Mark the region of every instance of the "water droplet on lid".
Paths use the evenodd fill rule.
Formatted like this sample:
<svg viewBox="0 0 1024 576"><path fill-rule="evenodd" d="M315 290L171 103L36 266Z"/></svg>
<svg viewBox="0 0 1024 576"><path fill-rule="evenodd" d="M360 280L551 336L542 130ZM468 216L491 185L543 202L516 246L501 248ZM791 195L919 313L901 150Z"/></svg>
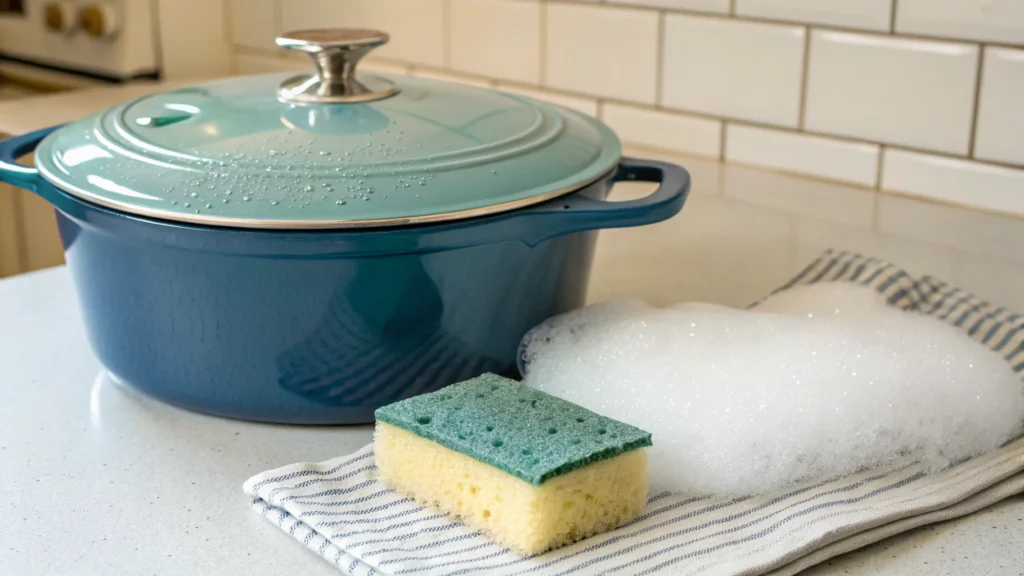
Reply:
<svg viewBox="0 0 1024 576"><path fill-rule="evenodd" d="M189 196L194 198L198 196L199 195L195 192L191 192L189 195Z"/></svg>
<svg viewBox="0 0 1024 576"><path fill-rule="evenodd" d="M243 201L245 201L247 202L251 200L251 197L243 197Z"/></svg>
<svg viewBox="0 0 1024 576"><path fill-rule="evenodd" d="M208 209L213 207L213 205L209 203L207 203L206 205L206 209L207 207Z"/></svg>
<svg viewBox="0 0 1024 576"><path fill-rule="evenodd" d="M185 208L189 208L191 205L190 203L186 202L185 201L184 206Z"/></svg>
<svg viewBox="0 0 1024 576"><path fill-rule="evenodd" d="M409 186L410 188L410 184L408 183L404 183L403 186L404 187L408 188Z"/></svg>
<svg viewBox="0 0 1024 576"><path fill-rule="evenodd" d="M226 195L230 195L234 192L231 190L226 190L225 193Z"/></svg>
<svg viewBox="0 0 1024 576"><path fill-rule="evenodd" d="M173 205L177 205L177 201L175 200L170 203Z"/></svg>
<svg viewBox="0 0 1024 576"><path fill-rule="evenodd" d="M271 201L271 204L276 206L277 204L278 206L279 202L275 200L276 201Z"/></svg>
<svg viewBox="0 0 1024 576"><path fill-rule="evenodd" d="M225 204L226 204L230 202L230 200L226 198L225 198L221 201Z"/></svg>
<svg viewBox="0 0 1024 576"><path fill-rule="evenodd" d="M320 151L320 155L326 156L331 154L331 152L327 151Z"/></svg>
<svg viewBox="0 0 1024 576"><path fill-rule="evenodd" d="M335 204L340 205L345 205L346 203L346 201L344 200L339 200L335 202L337 203Z"/></svg>
<svg viewBox="0 0 1024 576"><path fill-rule="evenodd" d="M304 191L309 192L313 191L313 187L308 185L303 188Z"/></svg>

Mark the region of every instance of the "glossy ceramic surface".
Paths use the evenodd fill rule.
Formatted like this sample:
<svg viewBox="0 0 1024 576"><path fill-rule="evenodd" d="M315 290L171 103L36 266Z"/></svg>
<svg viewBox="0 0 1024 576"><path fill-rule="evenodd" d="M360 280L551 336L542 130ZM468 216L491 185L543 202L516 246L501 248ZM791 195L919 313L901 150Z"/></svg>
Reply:
<svg viewBox="0 0 1024 576"><path fill-rule="evenodd" d="M371 102L301 105L279 101L276 90L285 75L275 74L224 80L143 97L60 128L38 147L36 162L47 179L76 196L126 213L208 225L255 228L302 228L398 225L465 218L514 209L562 195L593 182L614 169L622 151L617 137L600 121L567 109L493 90L409 77L393 78L402 87L398 94Z"/></svg>
<svg viewBox="0 0 1024 576"><path fill-rule="evenodd" d="M162 400L194 410L252 420L315 424L369 423L376 407L489 371L514 375L518 341L527 330L550 316L583 305L597 229L648 224L669 218L681 209L690 185L687 173L675 165L624 158L616 171L562 198L502 214L451 223L375 230L277 231L194 226L127 215L83 201L53 186L32 169L11 162L46 136L44 130L0 143L0 179L35 191L58 209L58 222L89 337L98 358L117 380ZM614 181L639 180L662 183L651 196L625 202L604 201Z"/></svg>

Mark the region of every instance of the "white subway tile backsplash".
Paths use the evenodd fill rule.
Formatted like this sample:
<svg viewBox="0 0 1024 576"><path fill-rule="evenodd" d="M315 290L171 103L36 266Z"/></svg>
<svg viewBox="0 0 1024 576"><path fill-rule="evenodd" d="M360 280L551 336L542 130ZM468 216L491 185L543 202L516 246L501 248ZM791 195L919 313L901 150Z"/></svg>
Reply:
<svg viewBox="0 0 1024 576"><path fill-rule="evenodd" d="M896 32L919 34L942 37L1005 43L1024 43L1024 3L1019 0L898 0L895 26Z"/></svg>
<svg viewBox="0 0 1024 576"><path fill-rule="evenodd" d="M720 155L721 137L721 121L610 103L606 103L602 109L602 120L614 130L623 142L716 158Z"/></svg>
<svg viewBox="0 0 1024 576"><path fill-rule="evenodd" d="M518 86L499 83L497 87L500 90L570 108L595 117L598 115L598 101L595 99L555 93L550 91L525 88Z"/></svg>
<svg viewBox="0 0 1024 576"><path fill-rule="evenodd" d="M728 14L730 10L730 0L615 0L619 4L628 4L678 10L684 10L713 13Z"/></svg>
<svg viewBox="0 0 1024 576"><path fill-rule="evenodd" d="M623 155L648 159L665 161L684 165L691 178L690 195L718 195L720 191L722 165L717 158L685 154L670 150L636 144L627 143L623 143ZM622 184L651 184L625 181L616 185L608 199L613 201L637 198L628 187L623 190Z"/></svg>
<svg viewBox="0 0 1024 576"><path fill-rule="evenodd" d="M283 0L288 4L282 11L282 28L286 30L310 28L341 27L365 27L386 30L392 38L388 44L375 50L374 54L383 57L440 67L444 65L444 0Z"/></svg>
<svg viewBox="0 0 1024 576"><path fill-rule="evenodd" d="M736 15L743 16L854 28L883 31L889 31L893 0L736 0Z"/></svg>
<svg viewBox="0 0 1024 576"><path fill-rule="evenodd" d="M279 58L271 56L237 53L233 57L232 71L236 74L247 75L292 71L300 71L304 70L313 71L312 62L308 60L304 62L299 60Z"/></svg>
<svg viewBox="0 0 1024 576"><path fill-rule="evenodd" d="M863 186L870 186L994 210L1024 214L1024 6L1024 0L226 0L230 20L221 23L233 50L232 72L247 74L313 69L307 55L275 52L273 38L285 30L334 27L365 27L386 30L392 38L360 65L364 73L406 74L499 89L568 107L605 120L627 145L715 158ZM831 206L829 193L771 193L764 202L808 202L814 213L830 221L845 220L844 206ZM865 213L857 206L857 226ZM816 182L815 187L841 186Z"/></svg>
<svg viewBox="0 0 1024 576"><path fill-rule="evenodd" d="M236 53L234 57L233 72L237 74L258 74L291 71L305 71L312 73L314 69L312 62L308 57L279 57L257 54ZM374 59L367 59L360 62L359 67L359 72L375 72L389 74L405 75L409 73L409 67L405 65L381 61Z"/></svg>
<svg viewBox="0 0 1024 576"><path fill-rule="evenodd" d="M808 130L944 152L963 154L967 152L971 128L978 49L975 45L902 39L891 37L815 30L811 37L806 97L805 126Z"/></svg>
<svg viewBox="0 0 1024 576"><path fill-rule="evenodd" d="M658 14L653 11L586 5L549 3L547 7L546 62L547 72L546 85L553 88L581 92L593 95L651 104L655 102L657 67Z"/></svg>
<svg viewBox="0 0 1024 576"><path fill-rule="evenodd" d="M535 84L540 82L540 64L541 4L536 0L522 0L514 2L501 2L474 0L450 0L450 67L460 71Z"/></svg>
<svg viewBox="0 0 1024 576"><path fill-rule="evenodd" d="M373 58L369 58L361 61L358 70L362 71L375 72L386 74L392 74L405 75L410 73L410 67L405 64L388 62Z"/></svg>
<svg viewBox="0 0 1024 576"><path fill-rule="evenodd" d="M230 0L232 40L235 45L252 47L272 50L276 48L274 41L279 32L277 28L277 14L278 6L276 0Z"/></svg>
<svg viewBox="0 0 1024 576"><path fill-rule="evenodd" d="M493 83L490 79L466 76L455 73L444 72L436 70L421 69L417 68L410 72L412 76L475 86L491 88Z"/></svg>
<svg viewBox="0 0 1024 576"><path fill-rule="evenodd" d="M804 27L746 22L727 19L674 14L666 15L665 28L661 103L666 107L793 127L798 125L805 31Z"/></svg>
<svg viewBox="0 0 1024 576"><path fill-rule="evenodd" d="M725 156L728 161L754 165L815 176L867 186L876 185L879 156L879 146L874 144L858 143L784 131L740 125L729 123L726 129L726 143Z"/></svg>
<svg viewBox="0 0 1024 576"><path fill-rule="evenodd" d="M1018 50L988 47L985 51L975 141L974 155L978 158L1024 165L1024 50Z"/></svg>
<svg viewBox="0 0 1024 576"><path fill-rule="evenodd" d="M1007 168L970 161L893 149L886 149L884 155L881 188L984 209L1020 214L1024 214L1024 170Z"/></svg>

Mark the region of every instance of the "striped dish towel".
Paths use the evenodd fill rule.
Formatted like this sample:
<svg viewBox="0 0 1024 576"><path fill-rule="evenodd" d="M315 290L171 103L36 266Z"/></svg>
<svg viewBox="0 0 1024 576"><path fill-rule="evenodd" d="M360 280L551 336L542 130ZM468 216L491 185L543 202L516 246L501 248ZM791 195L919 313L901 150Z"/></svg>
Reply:
<svg viewBox="0 0 1024 576"><path fill-rule="evenodd" d="M619 529L543 555L523 559L434 510L422 507L386 488L375 476L372 445L354 454L315 464L296 464L259 474L243 485L254 510L347 574L445 574L530 575L597 574L791 574L832 557L922 525L968 514L1024 490L1024 439L1018 439L996 451L928 476L912 462L895 462L885 468L766 496L730 499L714 497L686 498L665 493L651 495L643 515ZM892 264L846 252L827 252L784 287L826 281L850 281L876 288L895 306L942 318L1005 357L1018 373L1024 373L1024 319L943 282L929 277L914 278Z"/></svg>

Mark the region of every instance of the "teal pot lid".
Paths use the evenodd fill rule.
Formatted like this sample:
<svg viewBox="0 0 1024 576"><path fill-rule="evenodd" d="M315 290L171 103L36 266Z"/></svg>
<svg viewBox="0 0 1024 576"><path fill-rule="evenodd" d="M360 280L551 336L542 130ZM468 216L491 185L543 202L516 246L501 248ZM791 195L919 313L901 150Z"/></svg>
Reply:
<svg viewBox="0 0 1024 576"><path fill-rule="evenodd" d="M499 91L412 77L353 75L326 87L330 70L323 53L333 48L324 42L298 46L317 57L318 74L295 77L277 74L228 79L146 96L67 125L50 135L37 150L35 162L47 180L77 197L127 213L198 224L250 228L335 228L396 225L453 220L511 210L571 192L602 177L616 166L622 149L614 133L600 121L567 109ZM364 38L370 31L315 31L288 35L281 43L347 34L337 45L352 51L351 37Z"/></svg>

